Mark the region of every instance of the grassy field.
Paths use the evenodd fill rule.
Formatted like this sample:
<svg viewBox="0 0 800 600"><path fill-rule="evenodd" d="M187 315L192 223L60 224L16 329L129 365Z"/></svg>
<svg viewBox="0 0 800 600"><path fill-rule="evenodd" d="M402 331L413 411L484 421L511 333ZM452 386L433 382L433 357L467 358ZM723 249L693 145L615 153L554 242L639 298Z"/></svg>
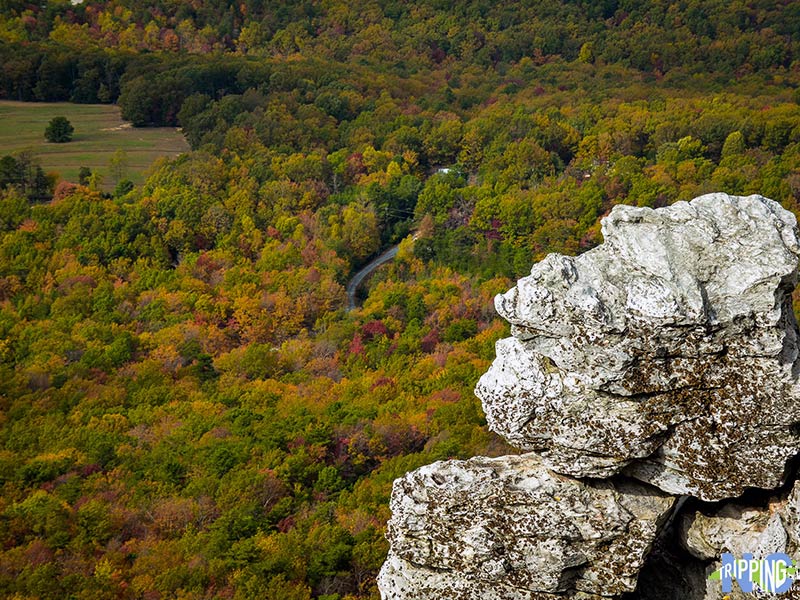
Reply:
<svg viewBox="0 0 800 600"><path fill-rule="evenodd" d="M103 189L111 190L115 184L108 167L110 158L114 152L121 149L126 152L128 165L126 177L138 185L143 181L148 168L156 158L163 156L174 156L190 149L182 135L174 128L134 128L121 119L119 108L113 105L87 105L64 103L35 103L0 101L0 156L23 150L30 150L37 157L46 172L58 172L62 179L77 182L79 167L85 166L99 172L103 178ZM68 143L59 144L46 142L44 132L49 120L56 116L65 116L75 128L73 140Z"/></svg>

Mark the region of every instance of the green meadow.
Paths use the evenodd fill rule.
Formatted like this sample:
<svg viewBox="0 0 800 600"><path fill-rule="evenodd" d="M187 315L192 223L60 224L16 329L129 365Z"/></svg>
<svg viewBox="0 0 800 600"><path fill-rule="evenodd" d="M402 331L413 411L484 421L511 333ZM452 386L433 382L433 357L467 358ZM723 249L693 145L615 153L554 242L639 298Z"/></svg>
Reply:
<svg viewBox="0 0 800 600"><path fill-rule="evenodd" d="M0 156L26 150L32 151L46 172L57 172L62 179L77 182L80 167L85 166L100 173L103 179L102 189L113 189L115 182L109 170L109 159L118 150L124 150L127 158L127 178L138 184L142 183L151 164L159 157L176 155L189 150L188 144L178 130L170 127L134 128L121 119L119 106L101 104L39 103L0 101ZM50 143L45 140L44 131L50 120L59 115L67 117L75 129L72 141L67 143Z"/></svg>

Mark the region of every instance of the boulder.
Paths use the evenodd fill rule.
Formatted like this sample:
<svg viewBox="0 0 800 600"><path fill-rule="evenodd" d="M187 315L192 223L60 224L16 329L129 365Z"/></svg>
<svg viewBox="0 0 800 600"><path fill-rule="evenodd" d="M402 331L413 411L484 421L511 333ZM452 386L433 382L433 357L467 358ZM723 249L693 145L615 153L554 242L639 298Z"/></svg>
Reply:
<svg viewBox="0 0 800 600"><path fill-rule="evenodd" d="M549 471L535 453L526 455L439 462L421 468L394 482L391 502L392 516L386 531L392 549L378 579L384 599L455 600L530 600L550 598L601 598L634 590L637 575L660 526L675 501L673 497L631 480L581 481Z"/></svg>
<svg viewBox="0 0 800 600"><path fill-rule="evenodd" d="M748 487L773 488L782 483L786 461L798 452L800 437L798 402L798 335L791 302L800 251L795 216L762 196L741 197L712 194L659 209L616 206L602 224L605 243L575 258L552 254L533 267L531 274L495 300L497 311L512 324L512 337L497 342L497 359L477 385L490 428L524 451L537 451L552 470L577 477L607 477L621 471L673 493L714 500L737 496Z"/></svg>
<svg viewBox="0 0 800 600"><path fill-rule="evenodd" d="M719 582L707 579L723 552L764 554L783 552L800 558L800 485L788 492L797 475L790 461L800 453L800 355L791 295L796 283L800 243L794 216L766 197L711 194L656 210L617 205L602 223L605 243L575 258L550 254L510 290L494 299L498 313L511 323L511 337L497 342L497 358L477 384L489 427L525 453L520 455L440 462L415 470L394 483L387 534L391 548L378 580L383 600L598 600L602 598L710 600L721 596ZM743 498L762 498L749 505Z"/></svg>

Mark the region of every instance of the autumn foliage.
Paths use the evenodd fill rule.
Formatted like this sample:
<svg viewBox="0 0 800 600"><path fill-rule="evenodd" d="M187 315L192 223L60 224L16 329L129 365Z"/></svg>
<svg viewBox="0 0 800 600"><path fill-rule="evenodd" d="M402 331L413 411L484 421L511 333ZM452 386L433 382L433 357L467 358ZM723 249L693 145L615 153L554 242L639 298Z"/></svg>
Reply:
<svg viewBox="0 0 800 600"><path fill-rule="evenodd" d="M0 595L22 598L238 598L354 600L378 597L374 578L388 550L383 536L393 478L434 460L510 452L488 429L472 387L494 356L494 341L508 333L493 311L493 299L548 252L581 253L601 242L600 219L617 203L656 207L712 191L765 194L797 213L800 190L800 119L797 33L800 22L792 3L543 2L537 8L466 1L439 9L437 3L137 3L105 2L4 3L0 17L0 96L24 100L118 101L135 124L180 123L193 151L153 165L143 186L111 196L74 183L53 181L25 152L0 158ZM396 243L399 255L364 283L360 308L348 313L345 287L350 276L380 250Z"/></svg>

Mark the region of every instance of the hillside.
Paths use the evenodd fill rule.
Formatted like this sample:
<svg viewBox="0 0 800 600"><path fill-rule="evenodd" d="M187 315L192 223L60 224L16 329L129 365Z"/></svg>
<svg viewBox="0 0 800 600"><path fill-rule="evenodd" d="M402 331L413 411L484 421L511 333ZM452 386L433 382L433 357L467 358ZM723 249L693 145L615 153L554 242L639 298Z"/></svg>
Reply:
<svg viewBox="0 0 800 600"><path fill-rule="evenodd" d="M507 4L418 2L226 3L47 2L45 7L9 0L0 3L0 97L17 101L118 102L122 116L137 125L181 125L191 152L155 163L141 186L114 196L82 186L61 186L31 200L26 178L0 169L0 593L18 598L260 598L288 600L378 598L375 579L389 547L384 538L392 480L437 459L508 455L510 447L490 430L472 389L495 356L494 341L509 335L492 301L550 251L576 255L601 243L599 219L618 204L658 207L713 191L769 196L797 214L800 195L800 16L795 3L552 1ZM363 306L348 312L345 288L349 277L383 249L399 243L397 258L368 279Z"/></svg>
<svg viewBox="0 0 800 600"><path fill-rule="evenodd" d="M80 167L86 167L100 174L104 191L112 191L119 179L129 179L139 185L144 182L146 171L157 158L175 156L190 149L183 136L173 128L134 128L120 118L119 108L112 105L0 101L0 156L10 155L25 150L38 158L45 172L54 172L67 181L78 182ZM43 133L48 123L54 116L64 116L70 121L76 132L71 142L64 144L46 143ZM116 174L110 166L114 152L124 152L124 162Z"/></svg>

